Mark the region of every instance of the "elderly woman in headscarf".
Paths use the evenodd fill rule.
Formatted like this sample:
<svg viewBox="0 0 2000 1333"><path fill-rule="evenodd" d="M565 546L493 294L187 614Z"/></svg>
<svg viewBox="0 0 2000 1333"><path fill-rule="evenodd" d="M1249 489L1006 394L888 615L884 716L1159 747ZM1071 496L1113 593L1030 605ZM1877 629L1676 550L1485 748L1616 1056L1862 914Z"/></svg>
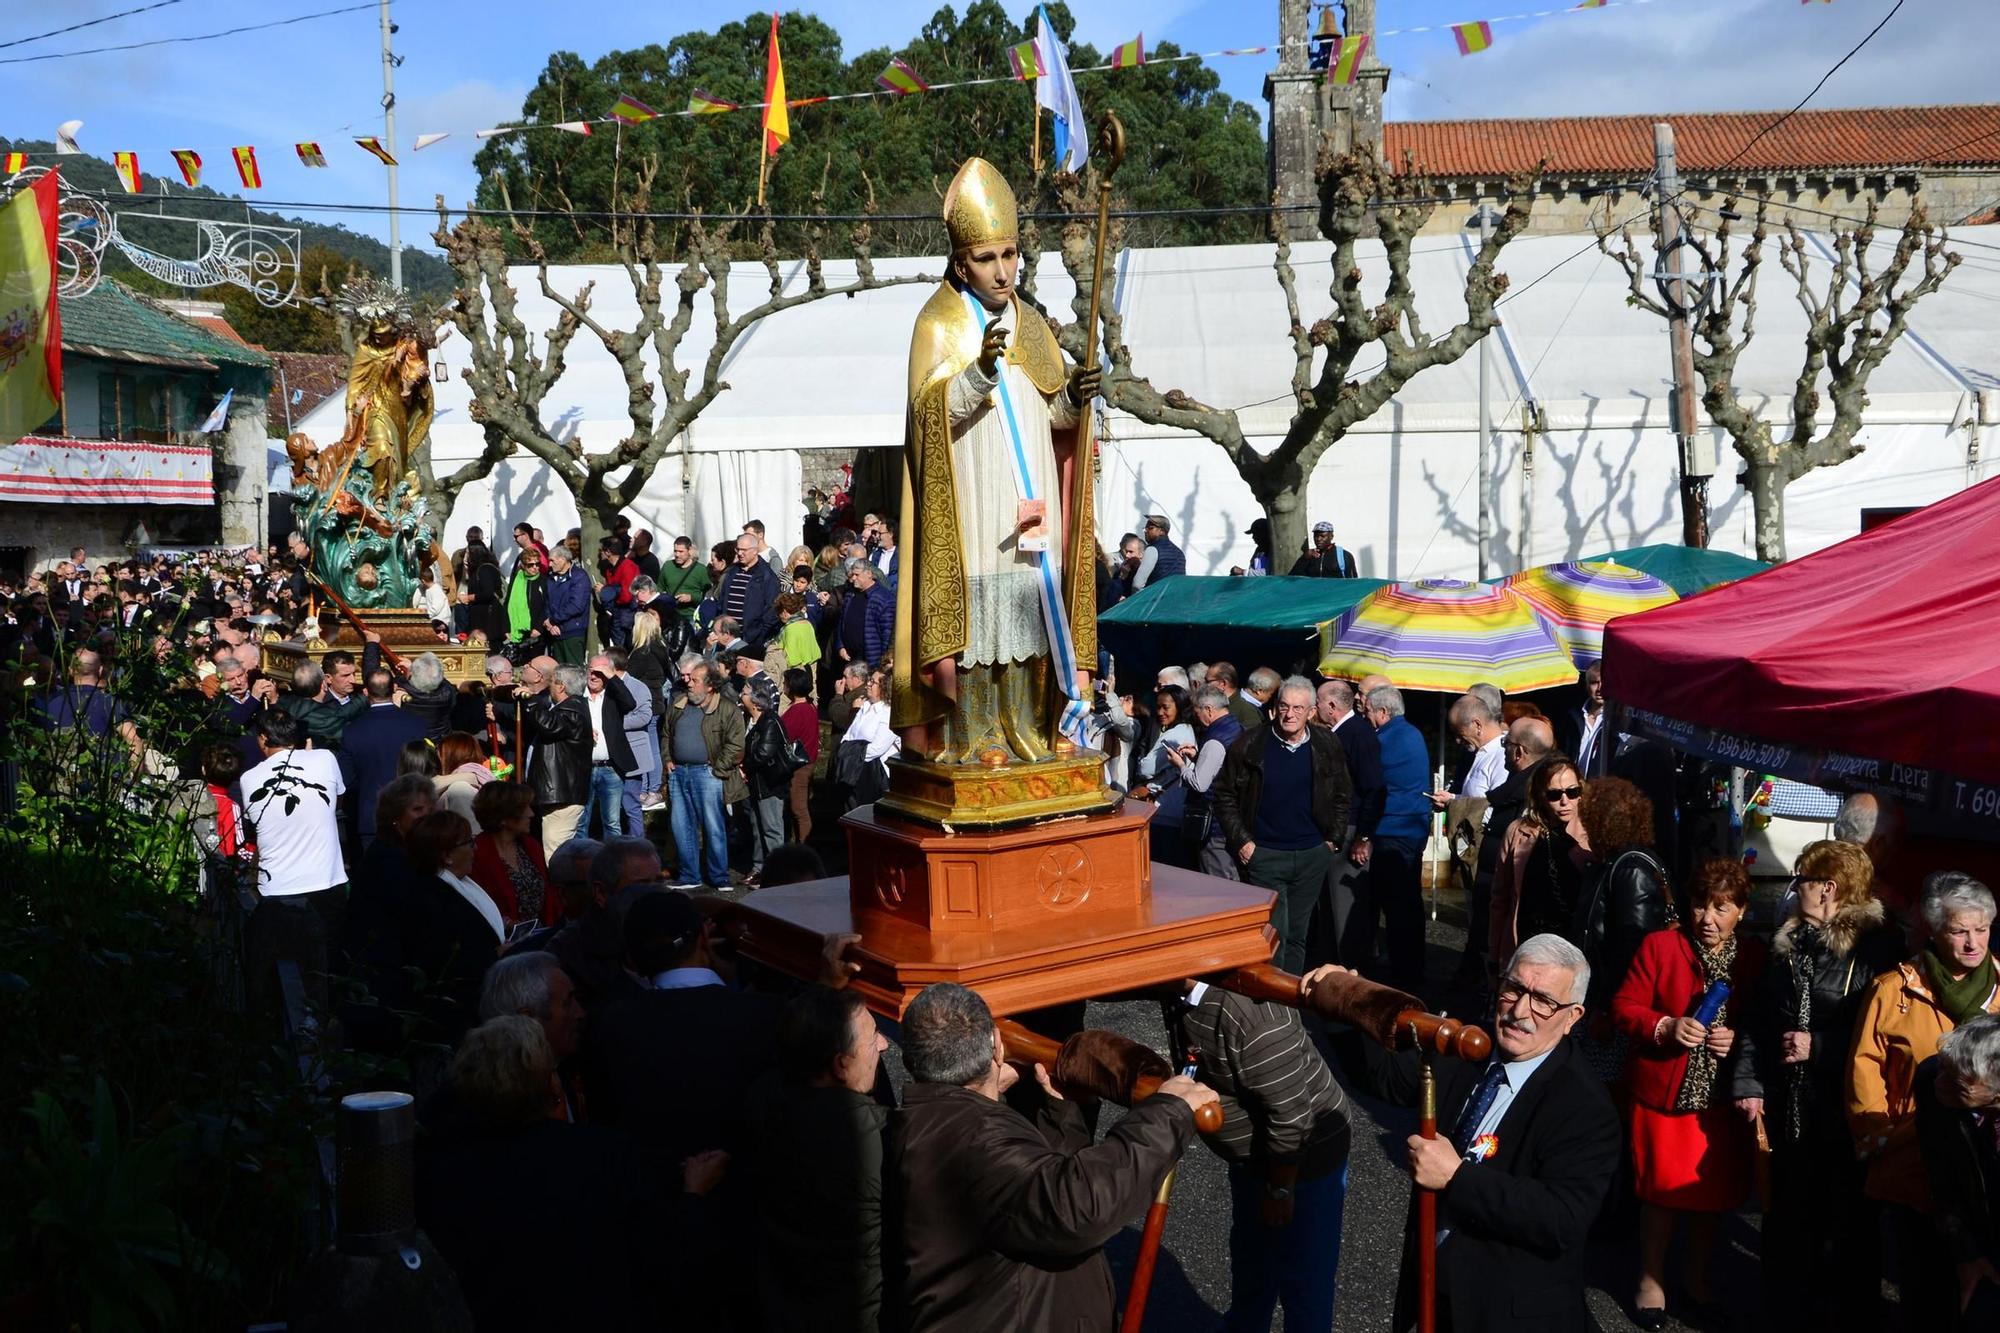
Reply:
<svg viewBox="0 0 2000 1333"><path fill-rule="evenodd" d="M1872 892L1873 868L1862 847L1819 840L1805 847L1796 865L1797 904L1774 938L1749 1025L1739 1033L1732 1087L1737 1106L1754 1123L1762 1119L1772 1150L1772 1186L1762 1240L1768 1316L1778 1328L1879 1329L1882 1324L1877 1209L1863 1196L1863 1170L1856 1160L1844 1112L1848 1054L1865 993L1876 977L1894 966L1903 953L1902 936Z"/></svg>
<svg viewBox="0 0 2000 1333"><path fill-rule="evenodd" d="M1940 872L1926 879L1920 905L1929 942L1913 957L1877 978L1866 994L1855 1031L1846 1089L1846 1113L1858 1156L1867 1169L1866 1195L1885 1206L1896 1241L1903 1322L1910 1328L1946 1328L1951 1321L1949 1261L1936 1228L1916 1136L1914 1090L1917 1067L1935 1053L1942 1038L1960 1024L2000 1007L2000 984L1989 942L1996 900L1985 884L1959 872Z"/></svg>

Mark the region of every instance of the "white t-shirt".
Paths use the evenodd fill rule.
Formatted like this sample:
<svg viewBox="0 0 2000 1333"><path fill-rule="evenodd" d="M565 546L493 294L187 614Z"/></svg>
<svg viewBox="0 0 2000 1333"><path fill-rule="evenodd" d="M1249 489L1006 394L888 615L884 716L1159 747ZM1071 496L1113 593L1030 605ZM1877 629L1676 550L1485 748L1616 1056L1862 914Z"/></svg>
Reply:
<svg viewBox="0 0 2000 1333"><path fill-rule="evenodd" d="M608 745L604 735L604 719L605 697L603 691L585 695L592 728L592 763L609 763Z"/></svg>
<svg viewBox="0 0 2000 1333"><path fill-rule="evenodd" d="M335 810L345 787L336 755L331 751L283 750L243 774L244 816L254 828L259 864L259 891L266 897L298 895L327 889L346 881Z"/></svg>

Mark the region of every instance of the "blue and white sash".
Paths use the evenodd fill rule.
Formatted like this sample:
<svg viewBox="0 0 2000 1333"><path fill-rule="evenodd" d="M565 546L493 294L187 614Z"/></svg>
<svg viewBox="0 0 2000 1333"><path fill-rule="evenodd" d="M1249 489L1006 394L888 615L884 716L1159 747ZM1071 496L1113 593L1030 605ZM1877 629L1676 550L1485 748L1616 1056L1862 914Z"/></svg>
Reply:
<svg viewBox="0 0 2000 1333"><path fill-rule="evenodd" d="M1044 550L1025 553L1032 557L1045 629L1050 646L1051 661L1067 699L1060 722L1060 729L1081 745L1087 745L1086 730L1091 705L1077 683L1076 655L1065 604L1055 568ZM1009 386L1005 358L998 368L997 400L1017 490L1022 500L1051 499L1037 493L1018 414ZM960 291L983 338L990 320L986 308L968 291ZM1053 502L1049 511L1057 512Z"/></svg>

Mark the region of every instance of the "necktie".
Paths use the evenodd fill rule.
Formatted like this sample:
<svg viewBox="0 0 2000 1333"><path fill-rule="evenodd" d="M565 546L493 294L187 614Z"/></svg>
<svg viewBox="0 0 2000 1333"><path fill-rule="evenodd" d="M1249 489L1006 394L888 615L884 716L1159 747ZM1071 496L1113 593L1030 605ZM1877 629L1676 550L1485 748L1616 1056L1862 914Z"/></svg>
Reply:
<svg viewBox="0 0 2000 1333"><path fill-rule="evenodd" d="M1490 1109L1505 1078L1505 1065L1496 1059L1487 1065L1473 1093L1467 1100L1451 1137L1454 1145L1463 1153L1469 1149L1472 1137Z"/></svg>

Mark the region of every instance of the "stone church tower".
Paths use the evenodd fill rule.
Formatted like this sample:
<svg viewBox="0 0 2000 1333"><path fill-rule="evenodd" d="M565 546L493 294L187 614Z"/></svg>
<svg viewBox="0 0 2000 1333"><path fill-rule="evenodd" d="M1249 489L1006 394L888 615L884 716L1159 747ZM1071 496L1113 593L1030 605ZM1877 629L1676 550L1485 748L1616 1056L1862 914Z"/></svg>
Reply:
<svg viewBox="0 0 2000 1333"><path fill-rule="evenodd" d="M1297 209L1283 215L1283 224L1293 240L1318 236L1317 216L1310 208L1318 199L1314 173L1323 136L1329 148L1338 155L1365 147L1379 155L1382 138L1382 108L1389 72L1372 49L1366 54L1354 85L1343 87L1328 84L1324 70L1310 68L1310 40L1330 37L1336 52L1341 33L1375 32L1375 0L1343 0L1344 25L1335 23L1331 4L1321 4L1318 25L1312 24L1312 0L1280 0L1280 42L1277 69L1266 78L1265 93L1269 107L1268 157L1272 192L1279 206Z"/></svg>

